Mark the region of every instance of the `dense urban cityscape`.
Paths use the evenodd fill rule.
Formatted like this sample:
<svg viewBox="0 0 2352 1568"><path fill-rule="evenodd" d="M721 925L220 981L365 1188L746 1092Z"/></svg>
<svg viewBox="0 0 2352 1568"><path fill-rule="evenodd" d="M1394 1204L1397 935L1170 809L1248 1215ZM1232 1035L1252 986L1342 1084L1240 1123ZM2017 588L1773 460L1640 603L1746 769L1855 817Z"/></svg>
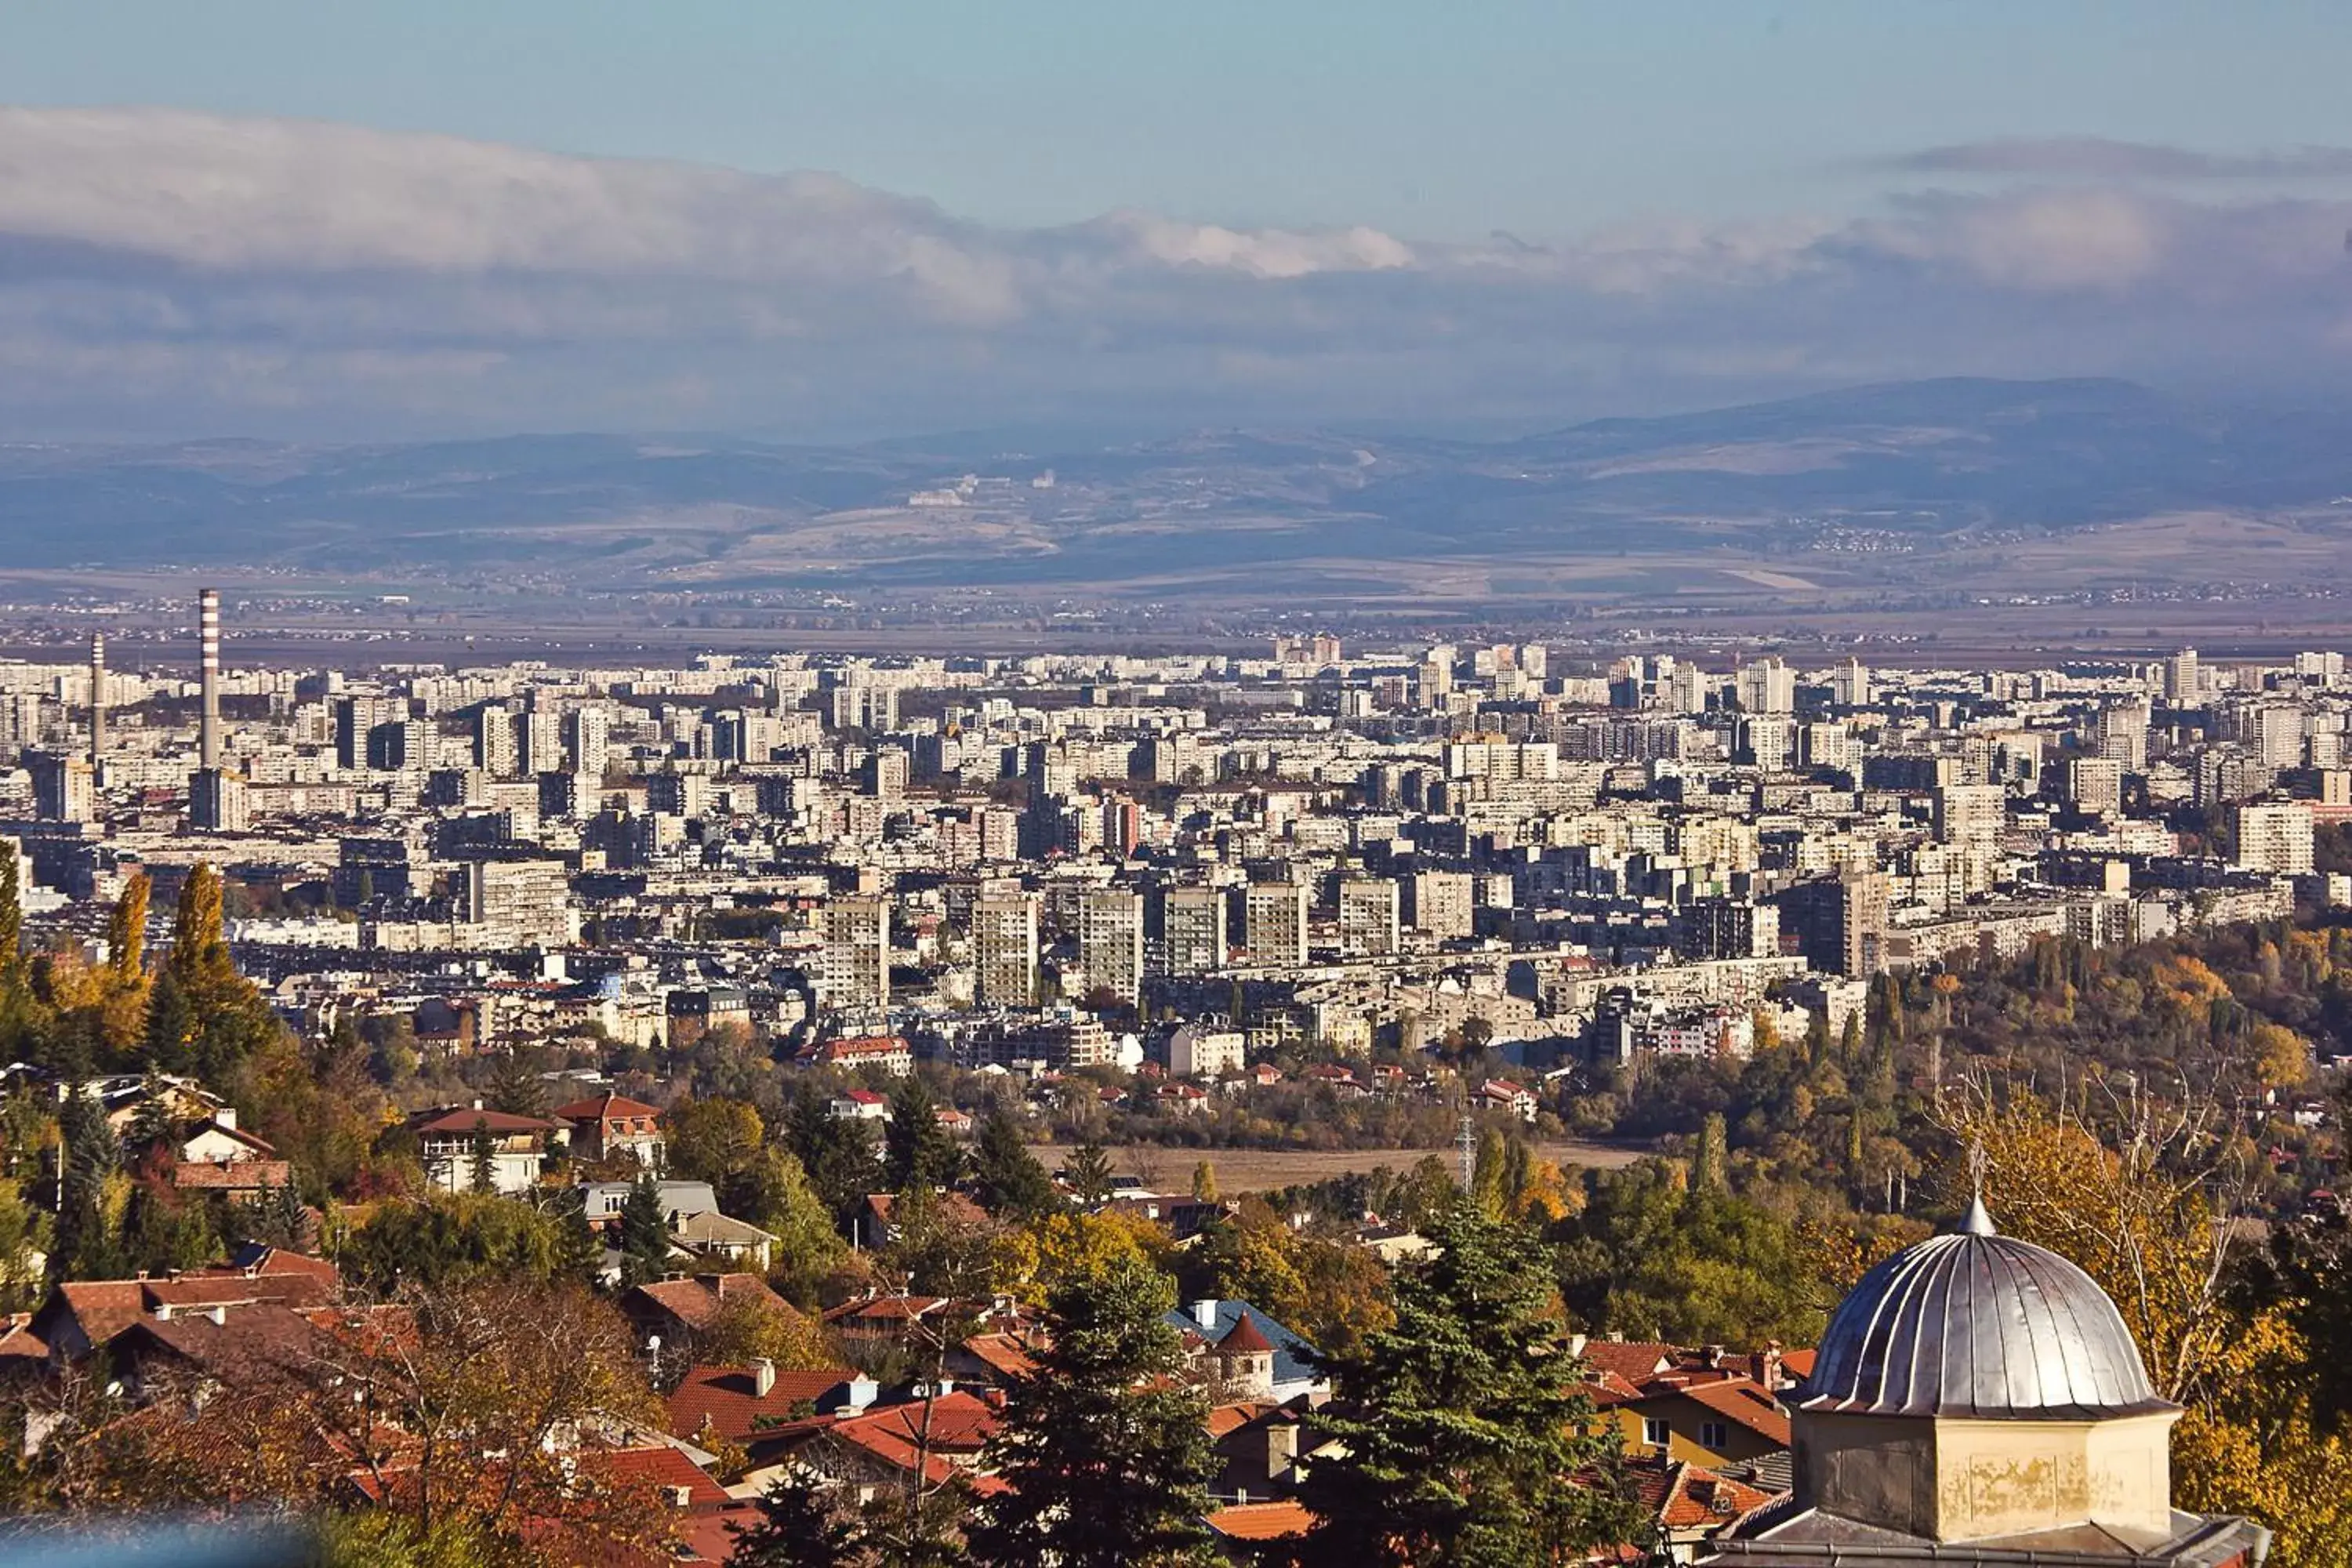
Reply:
<svg viewBox="0 0 2352 1568"><path fill-rule="evenodd" d="M86 0L7 6L0 45L0 1568L2352 1568L2352 141L2341 128L2352 5L1643 3L592 5L565 0Z"/></svg>
<svg viewBox="0 0 2352 1568"><path fill-rule="evenodd" d="M0 777L15 904L0 1272L19 1313L0 1351L28 1398L16 1487L69 1516L123 1485L271 1498L318 1462L270 1414L313 1410L319 1366L410 1401L398 1439L348 1432L324 1456L337 1488L421 1521L514 1483L474 1425L414 1431L441 1376L395 1342L431 1330L502 1363L555 1354L617 1385L522 1392L555 1467L476 1530L552 1556L653 1552L756 1563L1014 1560L1053 1530L1002 1502L1055 1440L1035 1412L1070 1317L1141 1310L1165 1337L1131 1365L1181 1487L1100 1526L1124 1543L1149 1525L1190 1552L1345 1552L1352 1497L1335 1457L1407 1438L1353 1405L1406 1325L1389 1275L1548 1238L1517 1261L1526 1333L1552 1346L1559 1476L1510 1551L1803 1553L1825 1542L2013 1538L2089 1521L2168 1562L2218 1563L2266 1534L2166 1512L2162 1432L2193 1380L2150 1389L2120 1319L2125 1367L2061 1368L2105 1384L2014 1396L2112 1422L2087 1491L1922 1501L1856 1471L1791 1468L1790 1444L1853 1455L1890 1442L1830 1410L1942 1411L1893 1388L1884 1344L1840 1400L1826 1391L1839 1295L1956 1237L1911 1244L1970 1188L2045 1239L2070 1201L2153 1225L2121 1189L2259 1140L2270 1152L2235 1215L2296 1223L2341 1155L2333 1060L2352 1035L2331 984L2293 1010L2233 990L2222 952L2254 931L2261 973L2337 953L2352 891L2352 692L2342 658L2091 659L2036 670L1868 667L1857 659L1556 658L1545 641L1360 648L1321 633L1276 637L1257 656L705 654L678 668L427 664L280 670L235 658L236 604L205 589L190 608L185 663L113 670L95 633L85 662L0 664L16 773ZM2076 997L2137 974L2186 993L2182 1049L2057 1047L2023 1019L2037 984ZM2052 1068L2107 1097L2155 1068L2163 1113L2009 1098ZM2075 1319L2116 1318L2091 1278L2011 1261ZM1512 1331L1509 1310L1455 1281L1469 1331ZM571 1279L618 1303L610 1323L541 1298ZM2210 1112L2211 1123L2112 1153L2099 1141ZM527 1353L498 1315L547 1313L561 1328ZM150 1428L192 1386L196 1395L197 1436ZM2072 1268L1995 1230L1980 1207L1963 1235ZM587 1503L560 1479L586 1464L610 1482ZM461 1482L415 1470L439 1440ZM100 1391L70 1375L96 1356L118 1369Z"/></svg>

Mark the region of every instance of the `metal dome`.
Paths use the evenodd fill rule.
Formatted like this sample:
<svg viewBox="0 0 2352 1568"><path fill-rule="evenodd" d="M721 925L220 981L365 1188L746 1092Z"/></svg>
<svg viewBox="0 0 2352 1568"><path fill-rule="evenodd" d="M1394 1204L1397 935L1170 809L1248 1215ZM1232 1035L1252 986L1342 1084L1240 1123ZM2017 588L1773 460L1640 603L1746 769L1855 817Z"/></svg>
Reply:
<svg viewBox="0 0 2352 1568"><path fill-rule="evenodd" d="M2173 1408L2152 1392L2134 1341L2112 1301L2084 1272L2053 1252L1997 1233L1979 1200L1957 1232L1935 1236L1874 1267L1839 1304L1794 1407L1813 1412L2061 1420L2093 1419Z"/></svg>

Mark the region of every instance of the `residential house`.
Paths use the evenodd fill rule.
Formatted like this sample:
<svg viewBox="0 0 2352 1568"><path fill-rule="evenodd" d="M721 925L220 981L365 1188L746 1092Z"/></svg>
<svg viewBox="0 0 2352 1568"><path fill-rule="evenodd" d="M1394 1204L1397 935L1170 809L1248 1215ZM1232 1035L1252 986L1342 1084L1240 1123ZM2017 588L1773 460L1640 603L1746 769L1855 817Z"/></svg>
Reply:
<svg viewBox="0 0 2352 1568"><path fill-rule="evenodd" d="M1688 1565L1708 1552L1708 1544L1754 1511L1785 1495L1785 1489L1769 1489L1683 1460L1634 1457L1624 1461L1623 1475L1633 1483L1639 1506L1656 1531L1653 1550L1671 1563Z"/></svg>
<svg viewBox="0 0 2352 1568"><path fill-rule="evenodd" d="M1535 1122L1539 1108L1538 1098L1523 1086L1505 1079L1490 1079L1482 1085L1478 1093L1478 1102L1487 1109L1504 1110L1528 1123Z"/></svg>
<svg viewBox="0 0 2352 1568"><path fill-rule="evenodd" d="M835 1120L887 1121L889 1114L887 1097L874 1091L861 1089L852 1089L830 1100L828 1106L829 1114Z"/></svg>
<svg viewBox="0 0 2352 1568"><path fill-rule="evenodd" d="M751 1448L761 1434L814 1415L859 1412L872 1405L879 1391L873 1380L845 1367L796 1370L777 1368L772 1361L759 1360L745 1365L698 1365L690 1368L665 1401L671 1435L706 1447L719 1440Z"/></svg>
<svg viewBox="0 0 2352 1568"><path fill-rule="evenodd" d="M570 1149L575 1157L593 1162L626 1155L649 1167L660 1165L666 1144L660 1130L658 1108L610 1092L569 1103L551 1112L553 1120L570 1126Z"/></svg>
<svg viewBox="0 0 2352 1568"><path fill-rule="evenodd" d="M1234 1395L1277 1404L1328 1391L1328 1383L1308 1360L1312 1348L1299 1336L1246 1301L1206 1298L1168 1312L1166 1321L1184 1335L1187 1355L1197 1376L1217 1384Z"/></svg>
<svg viewBox="0 0 2352 1568"><path fill-rule="evenodd" d="M240 1262L150 1279L62 1282L57 1286L28 1324L26 1331L46 1346L55 1363L70 1363L105 1345L136 1322L264 1306L299 1310L330 1305L340 1296L341 1281L332 1263L267 1248L255 1250Z"/></svg>
<svg viewBox="0 0 2352 1568"><path fill-rule="evenodd" d="M159 1154L169 1163L165 1177L177 1190L212 1193L236 1199L256 1198L267 1190L286 1187L293 1182L290 1166L269 1143L237 1128L235 1108L223 1106L200 1121L183 1125L136 1154L133 1163L143 1165Z"/></svg>
<svg viewBox="0 0 2352 1568"><path fill-rule="evenodd" d="M511 1196L530 1190L539 1181L550 1146L566 1131L562 1124L549 1120L483 1109L478 1101L470 1107L445 1107L415 1114L407 1124L418 1141L420 1160L430 1184L446 1193L472 1191L485 1164L490 1190Z"/></svg>
<svg viewBox="0 0 2352 1568"><path fill-rule="evenodd" d="M834 1039L805 1047L799 1055L800 1065L833 1067L847 1069L871 1069L894 1077L904 1077L913 1069L913 1055L908 1039L892 1034Z"/></svg>
<svg viewBox="0 0 2352 1568"><path fill-rule="evenodd" d="M1668 1345L1592 1342L1578 1346L1594 1377L1593 1400L1602 1417L1617 1426L1628 1453L1689 1462L1715 1470L1755 1463L1784 1453L1790 1446L1790 1419L1780 1399L1790 1379L1811 1369L1810 1352L1781 1353L1773 1348L1754 1356L1728 1354L1716 1347L1694 1351Z"/></svg>
<svg viewBox="0 0 2352 1568"><path fill-rule="evenodd" d="M772 1289L760 1275L741 1272L698 1274L634 1286L618 1300L620 1309L648 1349L674 1347L718 1322L721 1311L747 1304L798 1319L799 1311Z"/></svg>

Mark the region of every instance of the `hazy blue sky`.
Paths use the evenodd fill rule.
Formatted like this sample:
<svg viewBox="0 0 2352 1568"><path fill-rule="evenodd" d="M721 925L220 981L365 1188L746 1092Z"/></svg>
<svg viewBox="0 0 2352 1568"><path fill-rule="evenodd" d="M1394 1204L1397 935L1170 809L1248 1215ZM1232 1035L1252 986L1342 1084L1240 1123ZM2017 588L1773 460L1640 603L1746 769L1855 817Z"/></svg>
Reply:
<svg viewBox="0 0 2352 1568"><path fill-rule="evenodd" d="M1975 139L2083 134L2236 150L2352 138L2352 5L2029 2L1577 5L1562 0L1193 0L1166 5L1100 0L878 0L824 5L789 0L410 0L393 5L342 0L15 0L0 51L0 100L37 104L163 104L237 114L308 116L597 154L674 157L758 171L824 170L995 223L1062 224L1128 205L1224 224L1370 223L1420 238L1471 238L1496 228L1556 236L1634 215L1725 216L1850 201L1869 188L1845 166L1869 157Z"/></svg>
<svg viewBox="0 0 2352 1568"><path fill-rule="evenodd" d="M197 429L353 431L585 423L723 424L817 434L1122 409L1136 417L1480 418L1532 423L1898 375L2112 374L2303 397L2343 395L2351 330L2340 237L2352 222L2352 5L2342 4L1737 4L1190 0L1187 4L528 0L14 0L0 25L0 435Z"/></svg>

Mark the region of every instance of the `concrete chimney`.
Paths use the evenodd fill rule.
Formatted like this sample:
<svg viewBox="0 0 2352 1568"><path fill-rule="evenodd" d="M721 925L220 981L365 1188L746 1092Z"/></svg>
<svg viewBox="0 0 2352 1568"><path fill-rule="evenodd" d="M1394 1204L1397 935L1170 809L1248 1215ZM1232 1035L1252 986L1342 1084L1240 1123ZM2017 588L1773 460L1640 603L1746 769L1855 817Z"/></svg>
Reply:
<svg viewBox="0 0 2352 1568"><path fill-rule="evenodd" d="M199 744L199 766L209 772L217 769L219 735L219 651L220 633L219 590L205 587L199 594L200 672L201 702Z"/></svg>
<svg viewBox="0 0 2352 1568"><path fill-rule="evenodd" d="M105 640L102 633L93 632L90 638L89 657L90 700L90 763L94 777L100 767L106 745Z"/></svg>
<svg viewBox="0 0 2352 1568"><path fill-rule="evenodd" d="M772 1393L775 1384L776 1369L772 1360L765 1358L753 1360L751 1366L756 1397L765 1398Z"/></svg>

